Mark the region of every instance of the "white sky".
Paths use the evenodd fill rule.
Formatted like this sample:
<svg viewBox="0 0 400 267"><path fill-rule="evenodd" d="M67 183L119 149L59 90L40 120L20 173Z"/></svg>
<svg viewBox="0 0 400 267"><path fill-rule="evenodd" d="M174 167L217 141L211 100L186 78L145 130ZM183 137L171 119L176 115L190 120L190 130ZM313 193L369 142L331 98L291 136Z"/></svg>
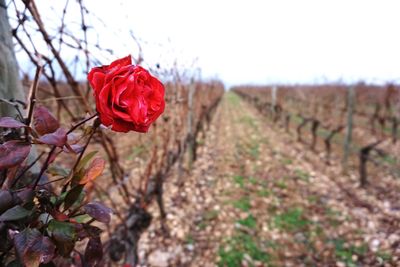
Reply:
<svg viewBox="0 0 400 267"><path fill-rule="evenodd" d="M371 82L400 81L400 1L380 0L317 0L233 1L203 0L199 1L185 0L150 0L114 1L118 4L111 4L111 1L84 0L91 13L99 17L106 23L108 28L120 33L105 39L105 45L115 49L119 57L135 52L135 47L129 35L130 28L142 42L145 61L151 65L158 62L167 66L176 59L180 65L190 66L197 57L196 65L201 68L203 77L218 77L228 85L250 83L283 83L336 81L341 79L350 83L361 79Z"/></svg>

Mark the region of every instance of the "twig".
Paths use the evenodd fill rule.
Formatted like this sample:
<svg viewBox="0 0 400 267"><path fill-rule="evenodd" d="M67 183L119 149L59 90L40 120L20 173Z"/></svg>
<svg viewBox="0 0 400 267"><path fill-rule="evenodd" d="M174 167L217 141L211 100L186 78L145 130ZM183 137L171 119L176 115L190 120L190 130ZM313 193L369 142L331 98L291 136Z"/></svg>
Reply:
<svg viewBox="0 0 400 267"><path fill-rule="evenodd" d="M37 186L45 186L45 185L53 183L59 181L66 179L66 177L62 177L57 179L41 184Z"/></svg>
<svg viewBox="0 0 400 267"><path fill-rule="evenodd" d="M49 153L47 158L41 169L39 174L36 179L35 184L34 182L33 189L35 189L36 188L39 182L41 177L47 169L49 167L50 161L51 158L56 148L56 146L53 146Z"/></svg>
<svg viewBox="0 0 400 267"><path fill-rule="evenodd" d="M46 152L43 152L30 164L15 178L12 183L11 188L15 186L21 177L33 166L38 162L45 153Z"/></svg>
<svg viewBox="0 0 400 267"><path fill-rule="evenodd" d="M30 89L29 98L28 108L26 121L26 125L29 127L31 123L33 114L34 107L36 100L36 94L38 86L39 78L43 68L42 66L38 66L35 74L34 80Z"/></svg>
<svg viewBox="0 0 400 267"><path fill-rule="evenodd" d="M62 189L62 193L64 193L66 191L67 187L73 176L79 163L83 156L92 138L97 129L100 124L99 120L98 119L93 123L93 127L91 132L87 140L85 145L82 150L75 162L75 163L68 176L67 182L64 185ZM79 123L69 131L67 132L70 133L72 129L73 130L75 129L84 123L84 121Z"/></svg>
<svg viewBox="0 0 400 267"><path fill-rule="evenodd" d="M26 104L24 102L17 100L10 99L10 100L5 99L1 98L0 97L0 102L2 102L8 104L12 106L16 109L17 112L20 117L21 120L23 120L24 116L22 114L21 110L19 108L18 104L22 105L24 109L25 107L26 109Z"/></svg>
<svg viewBox="0 0 400 267"><path fill-rule="evenodd" d="M97 113L93 115L87 118L86 118L75 125L66 133L68 134L72 132L79 127L88 121L96 117L98 115Z"/></svg>

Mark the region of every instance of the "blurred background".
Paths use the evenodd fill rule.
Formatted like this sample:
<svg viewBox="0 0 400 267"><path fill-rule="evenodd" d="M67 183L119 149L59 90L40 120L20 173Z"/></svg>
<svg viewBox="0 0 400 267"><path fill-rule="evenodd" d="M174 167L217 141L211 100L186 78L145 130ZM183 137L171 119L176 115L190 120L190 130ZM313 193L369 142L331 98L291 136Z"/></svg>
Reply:
<svg viewBox="0 0 400 267"><path fill-rule="evenodd" d="M397 26L400 22L396 12L399 8L398 1L308 1L249 1L245 3L238 1L201 1L115 1L111 4L104 1L93 1L89 0L84 2L87 18L85 22L88 26L87 37L91 46L100 45L103 50L111 49L114 56L118 58L130 53L136 58L141 51L145 64L153 67L158 63L165 68L171 68L175 65L181 69L199 68L203 78L219 78L228 86L240 84L279 84L341 82L356 82L360 81L381 83L398 81L399 77L397 71L400 54L398 50L400 43ZM68 29L77 39L83 39L79 9L77 1L69 1L68 5L62 1L52 2L36 1L43 20L49 31L54 33L59 30L61 17L65 6L67 12L65 18ZM106 53L95 53L99 59L110 60L113 56ZM18 53L18 59L23 62L30 62L23 53ZM65 57L73 60L75 56L74 52L66 50ZM47 47L38 43L40 49L44 52ZM76 74L83 79L82 69Z"/></svg>
<svg viewBox="0 0 400 267"><path fill-rule="evenodd" d="M399 1L348 0L260 1L172 1L18 0L1 0L1 40L5 45L2 79L10 90L0 89L0 115L16 117L15 111L5 105L25 102L37 68L43 66L38 88L36 103L46 106L62 124L68 127L96 112L95 101L86 77L92 67L103 65L130 54L134 63L145 67L165 84L166 110L147 134L134 133L122 134L103 129L90 143L107 162L107 168L88 191L86 200L100 201L113 209L115 215L107 227L102 226L103 257L97 262L97 266L336 266L399 266L400 262L400 141L400 68ZM75 259L82 256L85 243L71 252L71 258L56 258L52 266L84 266ZM71 164L73 156L55 160L53 169L62 169ZM61 173L49 173L49 178L58 179ZM16 255L7 250L3 258ZM54 186L54 193L61 190Z"/></svg>

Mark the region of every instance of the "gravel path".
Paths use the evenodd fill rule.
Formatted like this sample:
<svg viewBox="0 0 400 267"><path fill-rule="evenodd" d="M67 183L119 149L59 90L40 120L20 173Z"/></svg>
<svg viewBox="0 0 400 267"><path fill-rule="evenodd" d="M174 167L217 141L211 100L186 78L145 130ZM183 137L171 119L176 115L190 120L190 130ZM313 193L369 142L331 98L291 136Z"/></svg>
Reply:
<svg viewBox="0 0 400 267"><path fill-rule="evenodd" d="M139 251L143 266L340 266L397 266L400 240L399 229L399 210L394 208L398 200L377 197L369 191L357 188L354 174L342 175L335 159L328 168L318 153L309 151L304 145L294 141L294 137L270 122L233 93L227 93L217 110L207 134L199 139L199 155L190 172L179 175L178 171L173 171L167 179L164 196L166 209L168 215L164 225L160 223L157 206L151 207L154 218L151 228L142 236Z"/></svg>

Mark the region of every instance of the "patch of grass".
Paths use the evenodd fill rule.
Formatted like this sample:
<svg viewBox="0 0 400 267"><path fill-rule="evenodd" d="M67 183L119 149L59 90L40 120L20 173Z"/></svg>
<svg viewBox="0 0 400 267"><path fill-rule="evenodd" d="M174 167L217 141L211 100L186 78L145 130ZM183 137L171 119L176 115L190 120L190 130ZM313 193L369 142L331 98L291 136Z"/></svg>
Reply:
<svg viewBox="0 0 400 267"><path fill-rule="evenodd" d="M255 229L257 225L257 222L255 218L251 213L249 216L244 219L238 220L237 223L239 223L239 224L244 226L250 229Z"/></svg>
<svg viewBox="0 0 400 267"><path fill-rule="evenodd" d="M140 144L142 145L135 146L132 148L132 152L131 153L128 157L129 160L133 160L132 159L137 157L141 157L147 152L147 148L144 144Z"/></svg>
<svg viewBox="0 0 400 267"><path fill-rule="evenodd" d="M250 146L248 152L248 153L252 158L257 159L259 158L260 152L260 147L258 142L253 142Z"/></svg>
<svg viewBox="0 0 400 267"><path fill-rule="evenodd" d="M199 222L197 226L198 226L200 230L204 230L206 228L210 221L215 220L218 216L219 212L215 210L209 210L211 211L206 211L202 214L202 218L200 222Z"/></svg>
<svg viewBox="0 0 400 267"><path fill-rule="evenodd" d="M185 243L188 244L194 244L195 242L194 237L190 234L188 234L185 239Z"/></svg>
<svg viewBox="0 0 400 267"><path fill-rule="evenodd" d="M229 91L226 95L227 99L229 102L230 103L236 106L237 105L240 103L240 98L237 94L230 92Z"/></svg>
<svg viewBox="0 0 400 267"><path fill-rule="evenodd" d="M256 185L258 183L258 179L257 179L254 177L250 177L248 178L250 183L254 185Z"/></svg>
<svg viewBox="0 0 400 267"><path fill-rule="evenodd" d="M342 215L340 211L337 211L328 207L325 212L328 218L328 221L331 226L336 227L340 226L342 222L341 218L340 220L341 215Z"/></svg>
<svg viewBox="0 0 400 267"><path fill-rule="evenodd" d="M310 178L310 177L309 173L306 172L300 169L296 169L294 172L297 177L304 181L308 182Z"/></svg>
<svg viewBox="0 0 400 267"><path fill-rule="evenodd" d="M287 165L291 165L293 162L293 160L288 158L282 158L281 161L282 164Z"/></svg>
<svg viewBox="0 0 400 267"><path fill-rule="evenodd" d="M270 191L266 189L264 189L260 190L257 194L258 196L263 197L267 197L271 195L271 192Z"/></svg>
<svg viewBox="0 0 400 267"><path fill-rule="evenodd" d="M292 117L295 124L299 124L302 123L302 120L300 116L296 115L292 116Z"/></svg>
<svg viewBox="0 0 400 267"><path fill-rule="evenodd" d="M238 184L242 189L244 186L244 177L239 175L235 175L233 178L236 184Z"/></svg>
<svg viewBox="0 0 400 267"><path fill-rule="evenodd" d="M251 207L249 197L243 197L233 202L233 206L236 208L246 212L247 211L249 211Z"/></svg>
<svg viewBox="0 0 400 267"><path fill-rule="evenodd" d="M277 180L279 181L275 181L277 182L275 183L277 187L279 187L281 189L286 189L287 187L287 186L284 180Z"/></svg>
<svg viewBox="0 0 400 267"><path fill-rule="evenodd" d="M207 222L205 221L201 221L198 225L198 226L200 230L204 230L207 226Z"/></svg>
<svg viewBox="0 0 400 267"><path fill-rule="evenodd" d="M331 242L334 244L335 252L336 257L342 261L348 266L356 266L356 265L353 259L353 255L363 256L364 255L368 252L368 246L364 244L360 246L356 246L352 245L348 246L345 240L341 239L333 239Z"/></svg>
<svg viewBox="0 0 400 267"><path fill-rule="evenodd" d="M209 221L216 219L218 216L219 212L215 210L210 210L212 211L206 211L203 215L203 219Z"/></svg>
<svg viewBox="0 0 400 267"><path fill-rule="evenodd" d="M292 208L286 212L278 215L273 218L273 222L276 227L282 230L291 231L298 231L302 229L310 223L308 220L304 219L303 210L300 208Z"/></svg>
<svg viewBox="0 0 400 267"><path fill-rule="evenodd" d="M308 201L311 203L317 203L319 199L318 196L312 195L311 195L307 197Z"/></svg>
<svg viewBox="0 0 400 267"><path fill-rule="evenodd" d="M246 115L244 116L242 116L239 120L240 123L245 124L253 128L257 128L257 125L256 125L254 117L253 117Z"/></svg>
<svg viewBox="0 0 400 267"><path fill-rule="evenodd" d="M200 145L200 146L205 144L205 140L203 139L200 139L196 140L197 144Z"/></svg>
<svg viewBox="0 0 400 267"><path fill-rule="evenodd" d="M392 254L389 252L381 251L377 251L376 253L376 257L381 259L382 262L387 262L392 260Z"/></svg>
<svg viewBox="0 0 400 267"><path fill-rule="evenodd" d="M389 155L386 155L382 157L383 161L389 164L390 165L395 165L397 164L397 160L396 158Z"/></svg>
<svg viewBox="0 0 400 267"><path fill-rule="evenodd" d="M242 262L246 254L250 256L254 260L259 261L263 263L268 263L270 260L270 255L266 252L262 250L254 239L250 235L244 234L238 234L227 240L224 246L220 247L218 251L219 259L217 266L222 267L235 267L242 266ZM248 266L254 266L250 262Z"/></svg>

